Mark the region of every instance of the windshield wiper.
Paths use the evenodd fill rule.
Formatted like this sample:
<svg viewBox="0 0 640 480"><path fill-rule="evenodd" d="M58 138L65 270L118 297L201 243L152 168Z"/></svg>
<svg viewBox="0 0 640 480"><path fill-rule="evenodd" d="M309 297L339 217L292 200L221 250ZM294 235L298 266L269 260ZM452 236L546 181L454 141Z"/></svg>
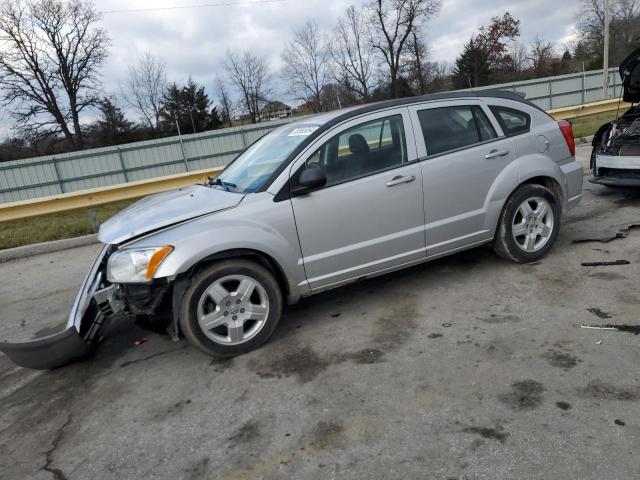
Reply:
<svg viewBox="0 0 640 480"><path fill-rule="evenodd" d="M210 178L210 185L217 185L222 186L225 190L226 191L231 191L230 187L235 189L238 186L235 184L230 182L226 182L222 180L218 177L216 177L212 182Z"/></svg>

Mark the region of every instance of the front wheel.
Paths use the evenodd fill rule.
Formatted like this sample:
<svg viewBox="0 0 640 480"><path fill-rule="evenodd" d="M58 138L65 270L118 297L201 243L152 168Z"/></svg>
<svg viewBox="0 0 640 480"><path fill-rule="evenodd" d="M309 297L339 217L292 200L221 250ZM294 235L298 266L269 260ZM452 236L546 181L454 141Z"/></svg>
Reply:
<svg viewBox="0 0 640 480"><path fill-rule="evenodd" d="M183 299L180 324L185 337L199 349L210 355L221 357L230 357L251 351L266 342L276 328L282 313L282 296L275 278L265 267L253 262L239 259L221 261L204 270L195 276Z"/></svg>
<svg viewBox="0 0 640 480"><path fill-rule="evenodd" d="M535 184L527 184L519 187L506 202L501 214L493 245L495 252L503 258L520 263L532 262L540 259L551 249L558 235L561 212L556 198L552 191L543 186Z"/></svg>

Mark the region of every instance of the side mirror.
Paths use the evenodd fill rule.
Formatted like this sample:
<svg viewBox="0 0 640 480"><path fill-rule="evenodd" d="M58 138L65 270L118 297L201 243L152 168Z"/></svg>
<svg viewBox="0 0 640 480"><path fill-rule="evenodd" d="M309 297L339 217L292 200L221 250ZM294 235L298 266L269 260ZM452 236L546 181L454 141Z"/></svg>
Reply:
<svg viewBox="0 0 640 480"><path fill-rule="evenodd" d="M310 167L303 170L298 180L297 185L295 185L291 192L294 195L302 195L323 187L327 182L327 178L325 173L321 168L315 167Z"/></svg>

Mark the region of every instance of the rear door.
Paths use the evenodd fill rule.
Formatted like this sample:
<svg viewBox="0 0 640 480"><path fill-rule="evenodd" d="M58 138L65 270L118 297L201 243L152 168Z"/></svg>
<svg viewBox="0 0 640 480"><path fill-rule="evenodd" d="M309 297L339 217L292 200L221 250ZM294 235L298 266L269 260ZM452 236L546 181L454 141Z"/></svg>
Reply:
<svg viewBox="0 0 640 480"><path fill-rule="evenodd" d="M423 182L427 251L428 256L437 255L491 239L494 233L488 225L487 218L489 193L500 172L515 158L512 141L502 135L500 126L481 102L463 101L452 101L410 106L413 124L416 130L416 143L421 162Z"/></svg>
<svg viewBox="0 0 640 480"><path fill-rule="evenodd" d="M291 198L307 277L311 288L315 290L425 258L425 241L421 168L417 160L412 128L406 107L368 115L352 121L319 139L306 156L292 168L291 179L292 186L303 169L309 167L322 168L329 179L325 187L302 196L295 196Z"/></svg>

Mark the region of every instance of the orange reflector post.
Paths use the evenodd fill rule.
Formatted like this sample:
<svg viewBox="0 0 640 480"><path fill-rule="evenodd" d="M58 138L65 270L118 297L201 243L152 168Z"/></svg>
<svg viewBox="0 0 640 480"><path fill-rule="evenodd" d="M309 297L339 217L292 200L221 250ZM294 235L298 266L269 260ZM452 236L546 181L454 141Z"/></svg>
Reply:
<svg viewBox="0 0 640 480"><path fill-rule="evenodd" d="M162 262L174 249L174 247L170 245L166 245L154 253L151 258L148 264L146 275L146 279L150 281L154 276L156 271L159 267Z"/></svg>

